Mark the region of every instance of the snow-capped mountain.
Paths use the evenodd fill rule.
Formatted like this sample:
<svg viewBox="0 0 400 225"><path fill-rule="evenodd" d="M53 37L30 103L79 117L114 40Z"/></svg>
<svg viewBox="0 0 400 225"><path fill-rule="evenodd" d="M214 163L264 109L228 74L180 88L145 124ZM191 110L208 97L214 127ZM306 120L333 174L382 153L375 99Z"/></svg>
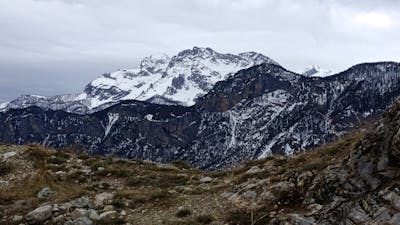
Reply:
<svg viewBox="0 0 400 225"><path fill-rule="evenodd" d="M195 47L192 49L185 50L170 58L170 57L164 54L144 58L137 69L125 70L105 74L87 85L84 92L91 101L91 108L96 107L102 104L119 100L132 100L151 101L159 103L178 103L182 105L190 106L194 104L197 98L207 93L213 87L216 82L223 80L240 70L264 63L270 63L277 64L275 61L259 53L251 52L241 53L237 55L219 53L210 48L203 48Z"/></svg>
<svg viewBox="0 0 400 225"><path fill-rule="evenodd" d="M364 121L380 115L400 94L400 64L391 62L359 64L339 74L317 79L293 73L278 65L272 64L263 64L243 70L218 83L205 95L199 98L194 106L190 107L154 104L140 101L125 101L90 115L81 115L59 111L46 110L36 107L9 110L0 114L0 142L22 144L34 142L53 147L64 147L77 144L90 153L97 154L146 159L161 162L168 162L179 159L187 161L200 168L213 169L235 164L244 160L262 158L272 154L290 154L312 148L328 142L361 125Z"/></svg>
<svg viewBox="0 0 400 225"><path fill-rule="evenodd" d="M310 66L305 69L304 70L301 74L305 76L314 77L326 77L334 74L333 73L331 70L322 69L321 67L312 65L314 66Z"/></svg>
<svg viewBox="0 0 400 225"><path fill-rule="evenodd" d="M115 72L104 74L87 85L82 94L70 95L63 95L47 97L32 95L24 95L8 103L0 104L0 111L4 111L10 108L21 108L31 106L38 106L45 109L60 110L82 114L94 112L116 103L122 100L136 100L147 101L160 104L181 105L189 106L194 104L196 99L211 90L215 83L223 80L240 70L264 63L278 64L275 61L259 53L253 52L248 52L237 54L225 54L219 53L210 48L203 48L196 47L179 52L177 55L170 57L165 54L154 55L144 58L138 67L133 69L120 70Z"/></svg>
<svg viewBox="0 0 400 225"><path fill-rule="evenodd" d="M81 113L81 114L85 113L89 111L89 101L85 97L85 95L79 94L68 94L66 95L60 95L48 97L44 96L34 95L22 95L10 102L0 104L0 111L4 111L8 109L19 109L28 107L33 106L37 106L46 109L59 110L63 110L69 112Z"/></svg>

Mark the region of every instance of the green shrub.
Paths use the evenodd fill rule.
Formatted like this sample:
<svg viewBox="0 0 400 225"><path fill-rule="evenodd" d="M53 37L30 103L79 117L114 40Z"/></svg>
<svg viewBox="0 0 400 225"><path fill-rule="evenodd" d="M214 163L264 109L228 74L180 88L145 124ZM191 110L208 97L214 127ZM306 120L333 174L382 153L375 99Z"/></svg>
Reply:
<svg viewBox="0 0 400 225"><path fill-rule="evenodd" d="M190 216L192 214L191 210L187 209L180 209L175 215L180 218Z"/></svg>
<svg viewBox="0 0 400 225"><path fill-rule="evenodd" d="M53 158L49 158L47 161L50 163L59 165L60 164L66 163L67 161L66 159L62 157L57 156Z"/></svg>
<svg viewBox="0 0 400 225"><path fill-rule="evenodd" d="M214 218L210 215L201 215L196 217L196 221L201 224L209 224L213 222L214 220Z"/></svg>
<svg viewBox="0 0 400 225"><path fill-rule="evenodd" d="M12 170L13 168L11 164L7 162L3 163L0 163L0 176L3 176L9 174Z"/></svg>
<svg viewBox="0 0 400 225"><path fill-rule="evenodd" d="M123 198L119 196L115 197L117 198L114 198L111 204L116 208L119 209L124 208L125 205L124 202Z"/></svg>

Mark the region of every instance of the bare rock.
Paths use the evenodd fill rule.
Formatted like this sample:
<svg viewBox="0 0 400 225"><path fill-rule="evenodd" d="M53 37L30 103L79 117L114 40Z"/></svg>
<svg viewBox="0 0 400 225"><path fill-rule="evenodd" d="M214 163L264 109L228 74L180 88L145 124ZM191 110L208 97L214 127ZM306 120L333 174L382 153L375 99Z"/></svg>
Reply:
<svg viewBox="0 0 400 225"><path fill-rule="evenodd" d="M249 200L254 200L257 196L257 192L250 190L249 190L245 192L243 194L242 192L242 197Z"/></svg>
<svg viewBox="0 0 400 225"><path fill-rule="evenodd" d="M114 206L112 205L105 205L103 209L105 211L113 211L114 210Z"/></svg>
<svg viewBox="0 0 400 225"><path fill-rule="evenodd" d="M69 207L72 208L92 208L93 206L89 198L90 197L84 196L73 200L69 202L68 203Z"/></svg>
<svg viewBox="0 0 400 225"><path fill-rule="evenodd" d="M105 218L112 217L116 216L117 212L118 211L108 211L101 213L99 216L99 220L101 220Z"/></svg>
<svg viewBox="0 0 400 225"><path fill-rule="evenodd" d="M88 218L84 216L82 217L80 217L74 220L73 220L72 224L75 225L93 225L93 222Z"/></svg>
<svg viewBox="0 0 400 225"><path fill-rule="evenodd" d="M89 212L89 219L96 221L99 220L100 216L99 218L99 215L96 210L90 209Z"/></svg>
<svg viewBox="0 0 400 225"><path fill-rule="evenodd" d="M25 218L28 224L38 224L42 223L52 217L53 211L53 210L52 206L48 205L47 205L40 207L28 213Z"/></svg>
<svg viewBox="0 0 400 225"><path fill-rule="evenodd" d="M49 188L50 187L46 187L44 188L38 192L37 197L42 199L43 198L47 198L55 194L56 193Z"/></svg>
<svg viewBox="0 0 400 225"><path fill-rule="evenodd" d="M104 193L97 194L94 198L94 205L99 208L103 207L105 204L110 203L108 202L114 198L114 193L102 192Z"/></svg>
<svg viewBox="0 0 400 225"><path fill-rule="evenodd" d="M247 169L246 174L253 174L258 173L262 171L258 166L255 166L251 167L248 171Z"/></svg>
<svg viewBox="0 0 400 225"><path fill-rule="evenodd" d="M10 158L15 157L13 156L17 155L17 153L13 151L5 153L2 155L2 161L6 161Z"/></svg>
<svg viewBox="0 0 400 225"><path fill-rule="evenodd" d="M210 177L202 177L200 180L201 183L208 183L214 180Z"/></svg>

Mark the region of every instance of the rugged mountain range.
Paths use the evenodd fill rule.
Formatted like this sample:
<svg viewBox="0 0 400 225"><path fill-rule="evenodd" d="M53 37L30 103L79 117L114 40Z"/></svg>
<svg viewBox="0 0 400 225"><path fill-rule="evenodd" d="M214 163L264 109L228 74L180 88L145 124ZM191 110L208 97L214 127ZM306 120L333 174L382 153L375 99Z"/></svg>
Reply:
<svg viewBox="0 0 400 225"><path fill-rule="evenodd" d="M248 159L262 158L272 154L289 154L318 146L334 139L359 125L364 121L377 116L400 95L400 63L382 62L357 65L341 73L323 78L308 77L291 72L276 64L262 64L241 71L223 81L218 82L207 94L199 98L193 107L161 105L137 101L126 101L92 114L82 115L60 111L45 110L38 107L32 107L24 109L12 109L0 114L0 138L2 142L22 144L34 142L53 147L63 147L74 144L79 145L85 150L93 154L105 154L167 162L179 159L185 160L200 168L209 169L221 168Z"/></svg>
<svg viewBox="0 0 400 225"><path fill-rule="evenodd" d="M74 151L63 151L48 149L38 145L0 145L0 224L65 224L137 224L170 225L184 224L199 225L209 224L246 225L282 225L286 224L307 225L400 225L400 101L396 101L385 113L382 119L364 129L355 131L339 140L311 151L289 156L272 156L262 160L250 161L229 170L206 172L194 169L182 161L177 161L172 164L160 164L147 161L122 159L110 157L94 157Z"/></svg>
<svg viewBox="0 0 400 225"><path fill-rule="evenodd" d="M98 111L118 102L124 100L139 100L162 104L182 105L189 106L194 104L197 98L207 93L213 87L216 82L223 80L240 70L264 63L278 64L275 61L261 54L254 52L247 52L236 55L219 53L210 48L204 48L194 47L193 49L189 49L179 52L176 56L170 57L164 54L150 56L143 59L138 67L134 69L122 70L110 73L106 73L101 76L87 85L81 94L72 94L47 97L34 95L23 95L9 103L0 104L0 111L4 111L11 108L22 108L32 106L37 106L45 109L60 110L82 114Z"/></svg>

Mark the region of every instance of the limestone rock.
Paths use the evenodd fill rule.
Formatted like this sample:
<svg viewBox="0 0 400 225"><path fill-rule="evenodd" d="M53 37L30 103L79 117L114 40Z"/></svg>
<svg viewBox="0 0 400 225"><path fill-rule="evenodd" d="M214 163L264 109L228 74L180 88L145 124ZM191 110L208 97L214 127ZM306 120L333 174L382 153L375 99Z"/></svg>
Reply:
<svg viewBox="0 0 400 225"><path fill-rule="evenodd" d="M82 217L80 217L76 219L72 222L73 224L74 225L93 225L93 222L88 218L84 216Z"/></svg>
<svg viewBox="0 0 400 225"><path fill-rule="evenodd" d="M258 166L255 166L251 167L248 171L247 169L246 174L253 174L258 173L262 171Z"/></svg>
<svg viewBox="0 0 400 225"><path fill-rule="evenodd" d="M15 156L16 154L17 156L17 153L13 151L5 153L2 155L2 161L6 161L10 158Z"/></svg>
<svg viewBox="0 0 400 225"><path fill-rule="evenodd" d="M210 177L202 177L200 180L201 183L208 183L214 180Z"/></svg>
<svg viewBox="0 0 400 225"><path fill-rule="evenodd" d="M38 192L37 197L40 198L46 198L51 196L55 194L56 193L49 188L50 187L46 187L44 188Z"/></svg>
<svg viewBox="0 0 400 225"><path fill-rule="evenodd" d="M53 210L52 206L48 205L46 205L41 207L40 207L28 213L25 218L28 224L36 224L41 223L47 220L52 217L53 211Z"/></svg>
<svg viewBox="0 0 400 225"><path fill-rule="evenodd" d="M115 216L117 213L117 211L108 211L101 213L99 216L99 220L106 218Z"/></svg>
<svg viewBox="0 0 400 225"><path fill-rule="evenodd" d="M111 200L114 198L114 193L102 192L104 193L97 194L94 198L94 205L97 207L102 207L106 204L110 202L107 202Z"/></svg>

